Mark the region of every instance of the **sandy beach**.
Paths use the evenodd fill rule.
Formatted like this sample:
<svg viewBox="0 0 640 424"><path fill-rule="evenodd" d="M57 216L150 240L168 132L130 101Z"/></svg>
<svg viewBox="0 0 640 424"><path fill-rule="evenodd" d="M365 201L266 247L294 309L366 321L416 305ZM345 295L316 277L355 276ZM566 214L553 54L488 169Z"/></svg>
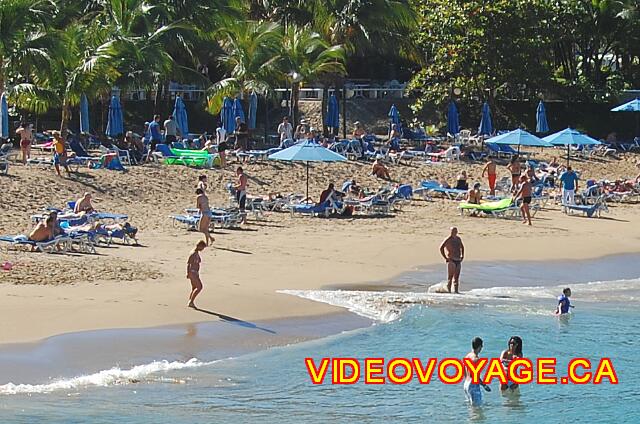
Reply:
<svg viewBox="0 0 640 424"><path fill-rule="evenodd" d="M249 321L294 317L309 317L330 313L341 309L277 293L284 289L316 289L329 285L383 283L417 267L441 262L437 247L453 224L459 228L467 249L467 258L472 261L575 259L638 251L639 230L638 206L631 204L609 204L610 213L597 220L565 215L552 202L537 214L531 228L515 220L461 217L454 201L441 199L430 201L416 200L390 217L309 218L269 212L262 221L251 218L240 230L217 230L214 247L203 251L202 277L205 287L197 302L204 312L186 308L189 284L185 277L185 259L200 235L172 225L169 215L195 205L193 192L198 174L209 176L209 196L213 205L228 205L228 195L223 185L234 177L231 166L222 171L152 165L130 168L127 173L84 169L67 179L56 178L52 169L12 166L9 177L2 177L4 188L0 225L0 234L26 233L31 227L29 217L49 205L60 206L88 191L93 193L97 210L128 214L130 222L139 228L140 247L114 245L98 250L98 255L58 255L8 251L4 245L0 253L0 262L12 261L14 269L0 273L0 342L7 343L34 341L54 335L93 329L135 328L218 320L211 312ZM261 162L245 166L249 179L249 194L304 192L304 166ZM350 163L313 166L309 192L316 198L329 181L339 186L347 178L356 178L359 184L374 190L383 184L369 176L370 164ZM482 165L463 163L426 165L391 165L394 181L416 185L423 178L445 178L451 183L462 169L467 171L470 182L479 181ZM634 156L578 163L573 166L592 179L636 176ZM462 290L466 279L474 278L463 273ZM508 175L503 165L499 175Z"/></svg>

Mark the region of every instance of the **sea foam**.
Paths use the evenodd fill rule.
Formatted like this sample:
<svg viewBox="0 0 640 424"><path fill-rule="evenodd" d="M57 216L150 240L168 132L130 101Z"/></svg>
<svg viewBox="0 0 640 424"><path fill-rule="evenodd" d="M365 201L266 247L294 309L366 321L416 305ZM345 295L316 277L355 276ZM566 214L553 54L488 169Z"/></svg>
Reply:
<svg viewBox="0 0 640 424"><path fill-rule="evenodd" d="M218 361L206 362L202 362L194 358L185 362L175 361L171 362L163 360L135 366L129 369L121 369L116 367L88 375L83 375L66 379L61 379L45 384L18 384L10 383L0 386L0 395L48 393L67 390L73 390L85 387L95 386L99 386L103 387L107 386L128 384L140 382L148 380L151 375L158 373L191 368L195 368L210 365Z"/></svg>

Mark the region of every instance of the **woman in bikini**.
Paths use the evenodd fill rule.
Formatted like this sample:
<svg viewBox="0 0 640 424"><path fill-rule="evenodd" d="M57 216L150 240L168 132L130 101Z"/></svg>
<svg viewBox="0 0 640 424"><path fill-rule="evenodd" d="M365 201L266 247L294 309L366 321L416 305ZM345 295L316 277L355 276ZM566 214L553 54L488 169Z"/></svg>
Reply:
<svg viewBox="0 0 640 424"><path fill-rule="evenodd" d="M205 241L199 240L188 259L187 264L187 279L189 279L191 283L191 291L190 293L188 307L196 309L196 306L194 302L198 294L202 291L203 287L199 274L201 259L199 252L201 252L207 245Z"/></svg>
<svg viewBox="0 0 640 424"><path fill-rule="evenodd" d="M205 242L207 246L214 241L214 238L210 236L209 228L211 224L211 213L209 204L209 200L202 188L197 188L196 191L197 196L196 203L197 208L200 214L199 231L203 233L205 237Z"/></svg>
<svg viewBox="0 0 640 424"><path fill-rule="evenodd" d="M515 191L517 186L518 186L519 180L521 173L521 165L517 156L514 156L507 167L511 174L512 180L512 191Z"/></svg>
<svg viewBox="0 0 640 424"><path fill-rule="evenodd" d="M523 343L522 339L518 336L514 336L509 339L508 344L508 349L504 350L501 354L500 359L505 370L508 377L509 366L514 359L521 358L523 357L522 348ZM501 384L501 390L505 390L509 389L514 390L519 386L511 381L507 381L507 384Z"/></svg>

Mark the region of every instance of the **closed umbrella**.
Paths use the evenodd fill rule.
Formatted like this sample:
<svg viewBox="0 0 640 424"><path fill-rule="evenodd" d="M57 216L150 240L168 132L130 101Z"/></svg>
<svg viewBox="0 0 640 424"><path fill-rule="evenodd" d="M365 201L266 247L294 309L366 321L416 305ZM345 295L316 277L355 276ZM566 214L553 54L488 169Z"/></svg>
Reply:
<svg viewBox="0 0 640 424"><path fill-rule="evenodd" d="M309 162L332 162L347 161L345 157L326 148L317 143L310 141L304 141L281 151L270 155L267 159L272 160L277 160L293 162L306 162L306 197L309 198Z"/></svg>
<svg viewBox="0 0 640 424"><path fill-rule="evenodd" d="M88 100L85 94L82 94L80 102L80 133L89 134L90 132L89 107Z"/></svg>
<svg viewBox="0 0 640 424"><path fill-rule="evenodd" d="M517 129L507 133L488 139L486 143L491 143L501 145L505 145L518 146L518 154L520 151L520 146L537 147L553 147L553 144L546 141L521 129Z"/></svg>
<svg viewBox="0 0 640 424"><path fill-rule="evenodd" d="M460 131L458 111L455 102L451 101L448 108L447 119L447 132L453 136L457 135Z"/></svg>
<svg viewBox="0 0 640 424"><path fill-rule="evenodd" d="M240 117L240 118L242 122L246 122L243 108L241 100L239 98L235 98L234 102L233 103L233 115L234 121L235 123L235 118Z"/></svg>
<svg viewBox="0 0 640 424"><path fill-rule="evenodd" d="M635 99L611 109L612 112L631 112L636 114L636 135L640 136L640 97Z"/></svg>
<svg viewBox="0 0 640 424"><path fill-rule="evenodd" d="M339 107L338 102L336 96L333 94L329 97L328 108L326 119L326 126L332 129L331 133L334 133L333 129L337 130L339 127Z"/></svg>
<svg viewBox="0 0 640 424"><path fill-rule="evenodd" d="M235 129L235 122L233 114L233 103L231 99L226 96L223 101L223 105L221 111L220 118L222 125L225 130L227 134L233 133Z"/></svg>
<svg viewBox="0 0 640 424"><path fill-rule="evenodd" d="M484 102L482 109L482 114L478 132L479 135L485 135L490 136L493 132L493 127L491 115L491 111L488 102Z"/></svg>
<svg viewBox="0 0 640 424"><path fill-rule="evenodd" d="M3 93L0 98L0 138L7 139L9 138L8 110L7 97L5 93Z"/></svg>
<svg viewBox="0 0 640 424"><path fill-rule="evenodd" d="M255 129L256 127L257 116L258 98L255 92L252 92L249 97L248 123L248 129Z"/></svg>
<svg viewBox="0 0 640 424"><path fill-rule="evenodd" d="M393 124L396 124L397 130L401 132L402 132L401 124L400 119L400 115L398 110L394 103L390 109L388 115L390 119L390 129Z"/></svg>
<svg viewBox="0 0 640 424"><path fill-rule="evenodd" d="M568 128L556 133L554 133L542 139L556 146L567 146L567 164L569 164L570 156L570 146L575 146L598 145L602 144L601 142L593 138L574 129Z"/></svg>
<svg viewBox="0 0 640 424"><path fill-rule="evenodd" d="M173 112L173 115L177 125L183 138L187 137L189 133L187 111L184 102L180 96L177 96L176 99Z"/></svg>
<svg viewBox="0 0 640 424"><path fill-rule="evenodd" d="M112 96L110 104L109 109L108 121L106 131L106 135L112 138L115 138L120 135L124 134L124 128L122 108L121 107L120 102L117 96Z"/></svg>
<svg viewBox="0 0 640 424"><path fill-rule="evenodd" d="M536 116L536 133L542 134L550 131L547 119L546 113L546 109L544 105L543 101L540 101L537 107Z"/></svg>

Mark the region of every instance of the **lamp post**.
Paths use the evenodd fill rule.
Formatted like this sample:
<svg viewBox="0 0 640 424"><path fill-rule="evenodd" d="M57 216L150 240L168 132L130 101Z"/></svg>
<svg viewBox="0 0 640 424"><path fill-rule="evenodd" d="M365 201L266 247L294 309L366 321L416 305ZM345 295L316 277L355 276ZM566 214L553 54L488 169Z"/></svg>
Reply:
<svg viewBox="0 0 640 424"><path fill-rule="evenodd" d="M291 80L291 100L290 105L289 114L292 118L292 122L294 126L297 125L297 108L298 102L297 100L299 96L299 90L298 85L302 79L302 75L301 75L295 71L291 71L288 75ZM296 89L295 100L294 97L294 87Z"/></svg>

